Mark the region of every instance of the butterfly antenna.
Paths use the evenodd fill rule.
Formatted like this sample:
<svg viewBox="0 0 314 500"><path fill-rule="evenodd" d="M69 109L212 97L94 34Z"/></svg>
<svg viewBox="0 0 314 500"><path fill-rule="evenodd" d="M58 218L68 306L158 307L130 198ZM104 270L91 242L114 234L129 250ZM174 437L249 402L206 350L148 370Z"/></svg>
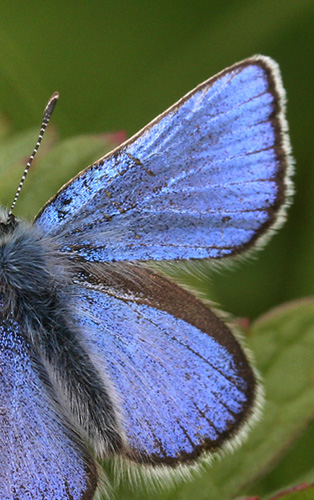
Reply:
<svg viewBox="0 0 314 500"><path fill-rule="evenodd" d="M41 127L39 134L38 139L32 154L30 156L24 171L18 187L12 204L8 215L11 216L16 203L24 183L26 177L31 165L34 158L35 157L41 143L43 136L52 114L56 104L59 97L59 93L55 92L49 100L44 112Z"/></svg>

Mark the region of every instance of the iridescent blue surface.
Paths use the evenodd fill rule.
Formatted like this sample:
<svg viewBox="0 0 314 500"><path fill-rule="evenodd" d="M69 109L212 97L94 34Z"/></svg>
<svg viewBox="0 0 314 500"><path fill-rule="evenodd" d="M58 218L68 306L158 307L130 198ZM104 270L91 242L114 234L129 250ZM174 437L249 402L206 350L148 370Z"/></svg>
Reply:
<svg viewBox="0 0 314 500"><path fill-rule="evenodd" d="M21 334L21 329L17 323L10 319L0 324L0 456L1 500L27 499L63 500L67 499L80 500L87 488L87 473L83 458L60 417L53 406L52 401L32 363L30 347Z"/></svg>
<svg viewBox="0 0 314 500"><path fill-rule="evenodd" d="M213 449L227 429L232 429L247 405L247 393L248 383L239 374L240 363L231 352L214 338L188 323L162 310L132 301L132 294L127 301L126 296L122 299L94 290L79 289L77 293L80 309L83 313L80 322L84 332L85 342L94 359L100 361L103 369L111 376L122 404L125 421L125 426L131 447L138 452L162 458L174 459L183 453L192 455L198 445L202 445L205 440L210 441Z"/></svg>
<svg viewBox="0 0 314 500"><path fill-rule="evenodd" d="M4 291L9 316L0 320L0 497L5 500L73 500L92 499L96 488L97 473L83 444L77 445L76 433L89 442L99 456L108 456L109 450L139 461L176 465L194 460L204 452L214 452L241 439L257 413L259 390L255 375L240 345L229 329L214 312L186 291L134 261L228 257L248 249L282 218L282 210L289 198L289 149L283 106L284 93L276 64L269 58L258 56L239 63L200 85L124 144L70 181L43 209L35 221L35 228L25 227L5 210L0 211L0 285ZM121 418L125 426L126 441L120 422Z"/></svg>
<svg viewBox="0 0 314 500"><path fill-rule="evenodd" d="M62 245L65 250L74 251L89 261L184 259L228 256L242 250L271 221L282 185L279 126L274 115L278 103L274 94L273 82L269 82L269 69L257 63L240 65L202 85L146 128L136 137L116 152L85 171L60 192L39 217L37 223L54 235L62 230Z"/></svg>

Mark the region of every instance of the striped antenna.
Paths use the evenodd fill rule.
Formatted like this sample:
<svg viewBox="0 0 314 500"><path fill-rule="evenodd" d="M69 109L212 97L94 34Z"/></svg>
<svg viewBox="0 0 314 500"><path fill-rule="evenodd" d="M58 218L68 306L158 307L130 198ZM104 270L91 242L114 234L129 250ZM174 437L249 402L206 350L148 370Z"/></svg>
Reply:
<svg viewBox="0 0 314 500"><path fill-rule="evenodd" d="M26 177L31 165L34 158L38 150L48 123L55 107L57 101L59 97L59 93L55 92L49 100L44 112L41 127L39 134L38 139L32 154L30 156L24 171L9 212L8 215L11 216L16 203L24 183Z"/></svg>

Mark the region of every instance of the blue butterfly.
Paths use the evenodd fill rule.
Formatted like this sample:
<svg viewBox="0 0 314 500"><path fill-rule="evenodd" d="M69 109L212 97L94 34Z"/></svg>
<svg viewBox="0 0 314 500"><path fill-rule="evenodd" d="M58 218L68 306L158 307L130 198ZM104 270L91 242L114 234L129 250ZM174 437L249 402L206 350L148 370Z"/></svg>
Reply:
<svg viewBox="0 0 314 500"><path fill-rule="evenodd" d="M277 64L268 57L256 56L236 64L201 84L129 140L72 179L45 205L32 224L16 219L11 210L1 209L0 216L0 480L3 500L39 500L92 499L98 480L95 461L89 450L90 445L99 457L124 457L126 461L161 466L193 463L198 457L223 449L241 438L256 416L260 391L256 376L239 342L220 318L197 298L145 265L152 261L233 257L259 244L281 223L289 199L291 166L289 141L284 113L284 92ZM48 103L35 154L57 99L56 93ZM18 194L32 159L32 154L18 190Z"/></svg>

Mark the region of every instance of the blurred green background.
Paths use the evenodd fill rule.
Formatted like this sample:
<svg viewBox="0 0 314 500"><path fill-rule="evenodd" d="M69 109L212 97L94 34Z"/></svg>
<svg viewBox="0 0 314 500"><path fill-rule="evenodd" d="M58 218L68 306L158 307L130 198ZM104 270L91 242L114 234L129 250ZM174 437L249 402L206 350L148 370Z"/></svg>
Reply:
<svg viewBox="0 0 314 500"><path fill-rule="evenodd" d="M71 140L71 136L122 131L130 136L196 85L229 65L257 53L271 56L279 63L288 97L288 118L296 167L295 181L296 193L285 226L256 257L233 267L212 273L208 266L201 266L201 275L194 282L228 312L252 319L285 301L314 294L314 142L313 138L314 100L313 96L314 70L314 0L245 0L151 1L137 0L130 2L118 0L64 1L45 2L37 0L26 2L2 0L0 8L0 76L1 148L4 152L0 167L0 195L3 203L13 199L14 186L10 181L21 176L24 160L36 140L36 134L45 104L53 91L58 90L61 96L45 147L51 150L57 136L66 145L63 149L56 146L54 156L50 156L51 167L35 185L28 178L23 195L28 207L26 213L34 215L38 208L36 200L47 200L57 189L51 178L57 178L60 185L89 163L105 153L94 136ZM69 173L64 167L62 157L69 151L73 168ZM17 208L17 213L24 211L22 202Z"/></svg>

